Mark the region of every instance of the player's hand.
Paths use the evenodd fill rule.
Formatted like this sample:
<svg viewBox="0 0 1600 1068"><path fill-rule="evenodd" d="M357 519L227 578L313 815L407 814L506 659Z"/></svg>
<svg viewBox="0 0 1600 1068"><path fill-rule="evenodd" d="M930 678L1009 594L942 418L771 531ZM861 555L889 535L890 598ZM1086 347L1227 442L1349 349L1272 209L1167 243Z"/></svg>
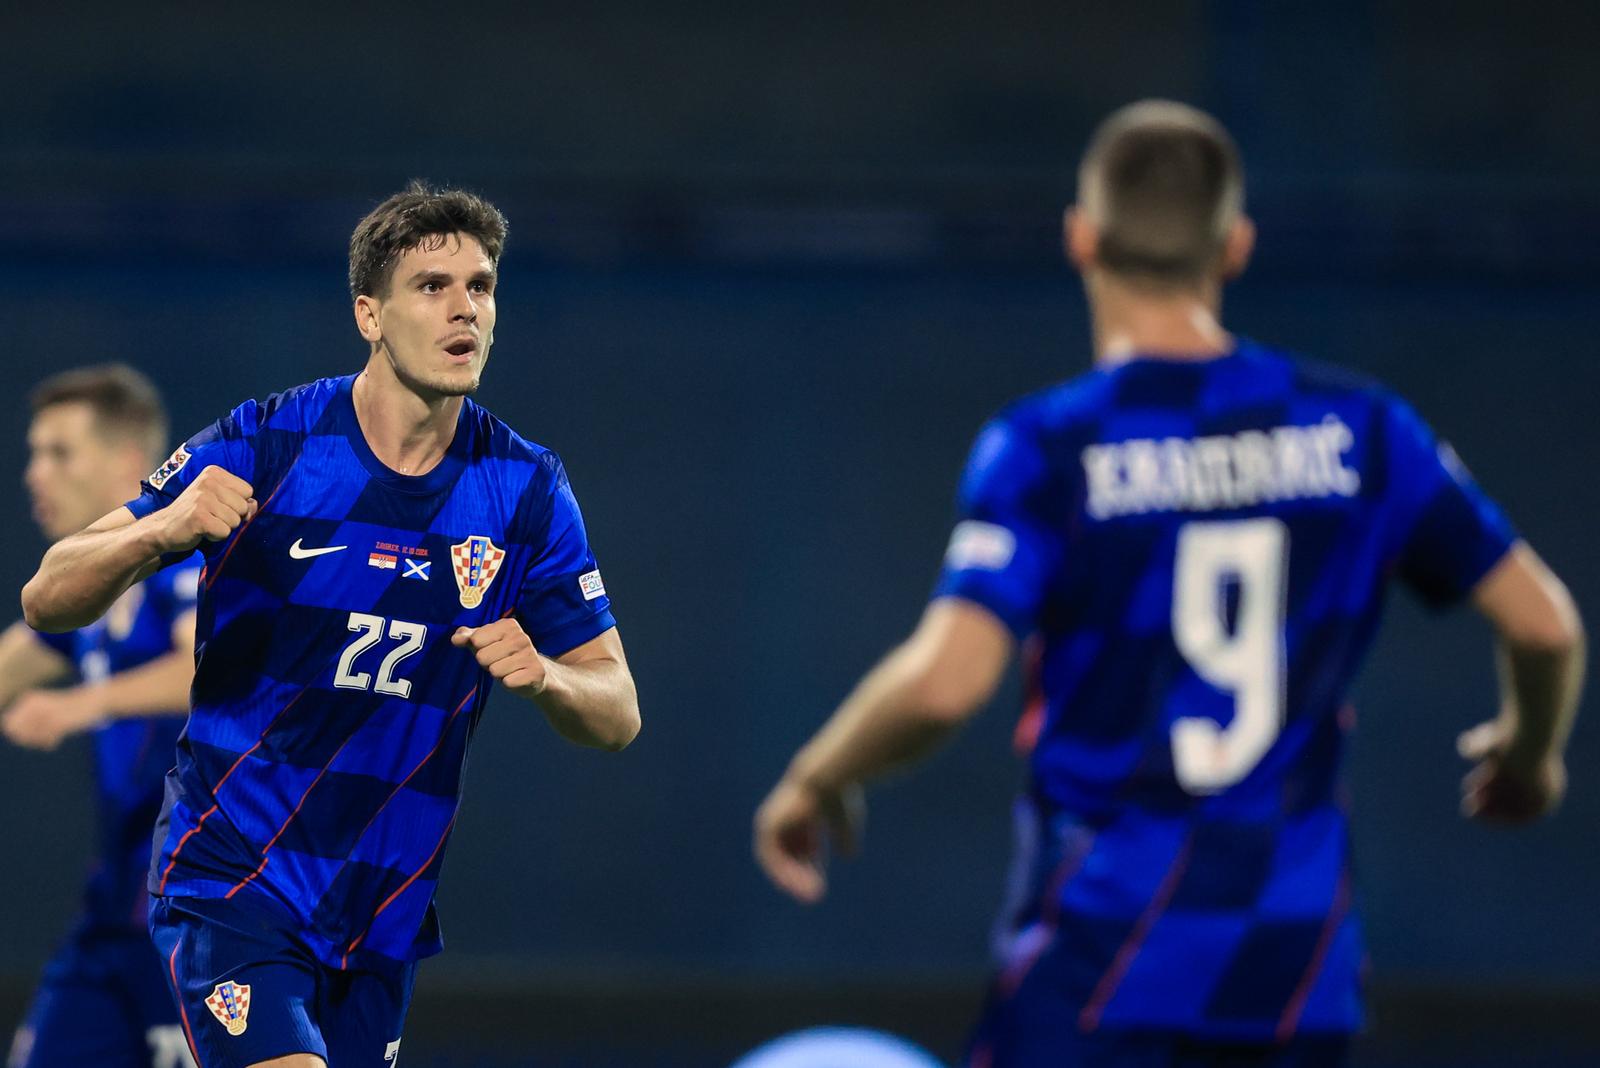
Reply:
<svg viewBox="0 0 1600 1068"><path fill-rule="evenodd" d="M163 554L192 551L202 540L221 541L254 515L258 506L249 483L221 467L213 465L204 468L172 503L152 516L157 525L160 550Z"/></svg>
<svg viewBox="0 0 1600 1068"><path fill-rule="evenodd" d="M760 867L778 888L806 905L820 901L826 892L827 847L831 840L845 856L857 853L866 811L861 786L853 784L839 792L823 791L787 777L778 783L756 812L754 823L754 852Z"/></svg>
<svg viewBox="0 0 1600 1068"><path fill-rule="evenodd" d="M526 696L535 696L544 691L547 681L547 661L538 653L529 637L514 618L506 618L477 628L458 627L450 639L453 645L470 649L479 665L507 687Z"/></svg>
<svg viewBox="0 0 1600 1068"><path fill-rule="evenodd" d="M61 690L36 690L25 692L0 717L0 733L16 745L41 750L54 750L66 737L93 728L105 721L106 714L90 688L80 686Z"/></svg>
<svg viewBox="0 0 1600 1068"><path fill-rule="evenodd" d="M1485 822L1516 825L1529 823L1555 810L1566 792L1567 773L1561 753L1524 755L1513 746L1513 731L1504 721L1495 718L1459 735L1457 743L1458 754L1475 764L1462 781L1462 811L1465 816Z"/></svg>

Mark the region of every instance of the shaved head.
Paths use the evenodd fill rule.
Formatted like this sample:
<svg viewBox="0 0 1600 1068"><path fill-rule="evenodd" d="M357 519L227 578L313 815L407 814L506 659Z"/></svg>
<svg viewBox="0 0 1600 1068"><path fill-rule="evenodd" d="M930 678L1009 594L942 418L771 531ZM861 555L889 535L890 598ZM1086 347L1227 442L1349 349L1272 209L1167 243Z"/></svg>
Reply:
<svg viewBox="0 0 1600 1068"><path fill-rule="evenodd" d="M1108 271L1162 286L1181 287L1201 282L1218 268L1227 236L1243 210L1243 180L1237 150L1231 137L1215 119L1198 109L1172 101L1148 100L1125 106L1108 117L1094 133L1079 170L1079 207L1099 233L1097 259Z"/></svg>

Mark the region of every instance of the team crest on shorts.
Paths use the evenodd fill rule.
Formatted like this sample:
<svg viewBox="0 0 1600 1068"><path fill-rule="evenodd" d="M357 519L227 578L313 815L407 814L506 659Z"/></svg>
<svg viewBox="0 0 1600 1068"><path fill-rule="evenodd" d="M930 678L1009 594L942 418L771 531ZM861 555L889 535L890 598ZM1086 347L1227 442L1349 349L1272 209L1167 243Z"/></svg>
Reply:
<svg viewBox="0 0 1600 1068"><path fill-rule="evenodd" d="M237 1037L246 1031L251 988L248 984L239 984L232 981L226 981L216 985L211 995L205 999L205 1003L211 1012L226 1029L229 1035Z"/></svg>
<svg viewBox="0 0 1600 1068"><path fill-rule="evenodd" d="M451 546L451 557L461 605L469 609L478 607L505 558L505 551L495 546L488 537L475 535Z"/></svg>

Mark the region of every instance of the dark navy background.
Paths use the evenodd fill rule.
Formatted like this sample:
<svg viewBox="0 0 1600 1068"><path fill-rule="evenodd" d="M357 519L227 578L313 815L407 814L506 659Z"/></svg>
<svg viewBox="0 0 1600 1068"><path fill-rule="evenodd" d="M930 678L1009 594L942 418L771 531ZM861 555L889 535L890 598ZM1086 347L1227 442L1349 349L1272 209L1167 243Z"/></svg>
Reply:
<svg viewBox="0 0 1600 1068"><path fill-rule="evenodd" d="M344 243L363 210L415 174L479 187L512 218L494 350L479 400L526 436L562 453L640 685L644 733L619 756L566 747L529 707L496 696L479 736L440 898L447 953L426 969L441 984L533 975L853 981L872 976L977 982L1008 851L1013 689L931 766L876 791L865 857L840 869L828 903L807 913L768 889L748 858L749 814L788 757L865 668L911 627L937 571L962 460L981 422L1011 398L1087 366L1087 311L1055 238L1075 159L1098 116L1131 98L1163 92L1213 108L1241 139L1262 241L1256 266L1226 299L1235 330L1380 376L1421 408L1590 610L1600 602L1592 467L1600 456L1593 312L1600 252L1600 79L1584 50L1598 18L1588 5L1351 5L1334 12L1166 1L1114 14L1065 5L920 5L916 16L843 4L731 13L700 4L341 10L304 4L172 19L121 9L71 23L43 11L1 15L7 119L0 129L0 359L17 392L57 367L117 357L147 369L169 396L177 436L197 430L243 399L362 364L344 287ZM1579 725L1568 804L1555 821L1517 834L1475 828L1458 818L1454 735L1495 710L1488 632L1467 614L1437 619L1398 600L1360 685L1353 769L1358 866L1377 980L1600 989L1600 923L1595 916L1598 731ZM12 889L0 938L0 977L26 984L68 920L91 839L86 752L47 756L0 748L0 850ZM19 588L43 549L19 491L26 417L20 399L0 414L0 477L15 479L0 539L0 588Z"/></svg>

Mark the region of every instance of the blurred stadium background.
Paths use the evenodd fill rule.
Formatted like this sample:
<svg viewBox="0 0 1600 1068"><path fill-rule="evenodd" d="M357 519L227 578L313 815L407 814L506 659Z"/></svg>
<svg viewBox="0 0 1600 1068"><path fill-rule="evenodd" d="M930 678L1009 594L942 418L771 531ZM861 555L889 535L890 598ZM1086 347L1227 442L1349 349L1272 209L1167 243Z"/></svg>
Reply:
<svg viewBox="0 0 1600 1068"><path fill-rule="evenodd" d="M11 404L0 409L1 589L18 589L43 550L20 488L27 385L64 365L125 358L156 378L184 435L247 397L360 366L344 288L344 242L365 208L415 175L484 191L511 217L496 351L481 399L566 459L614 598L643 701L645 733L617 757L565 747L529 711L501 699L487 718L441 897L448 950L424 968L404 1048L408 1066L717 1066L784 1030L824 1022L883 1026L953 1059L976 1006L1008 849L1014 689L927 771L877 790L866 857L839 870L831 899L807 913L769 890L748 858L749 813L791 752L857 675L916 618L947 534L954 478L978 424L1011 396L1078 372L1088 362L1084 305L1054 236L1077 154L1097 118L1136 96L1168 95L1213 109L1242 143L1261 252L1226 307L1234 329L1375 373L1416 400L1591 610L1600 602L1594 538L1600 234L1600 8L1582 2L1280 5L1247 2L721 5L698 3L348 5L289 2L248 8L14 7L0 15L6 117L0 125L0 335ZM1376 1010L1361 1066L1600 1064L1600 795L1593 707L1572 743L1572 793L1557 820L1521 834L1489 833L1457 818L1454 734L1493 708L1487 630L1397 601L1357 695L1361 722L1351 775ZM86 761L1 748L0 1030L9 1031L46 955L73 915L90 825Z"/></svg>

